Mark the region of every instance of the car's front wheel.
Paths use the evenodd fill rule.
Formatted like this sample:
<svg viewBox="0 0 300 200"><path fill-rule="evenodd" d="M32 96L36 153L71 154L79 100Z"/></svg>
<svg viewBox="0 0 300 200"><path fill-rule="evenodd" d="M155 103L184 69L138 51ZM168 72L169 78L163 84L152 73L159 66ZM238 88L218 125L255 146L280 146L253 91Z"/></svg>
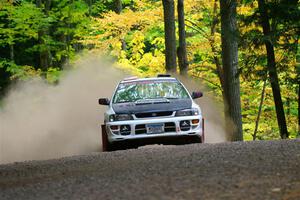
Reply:
<svg viewBox="0 0 300 200"><path fill-rule="evenodd" d="M113 149L113 145L109 143L108 138L107 132L106 131L106 127L105 125L101 125L102 143L102 151L105 152L112 151Z"/></svg>
<svg viewBox="0 0 300 200"><path fill-rule="evenodd" d="M111 143L109 142L107 133L106 129L106 125L101 125L102 137L102 151L105 152L120 150L125 150L129 148L138 148L136 147L131 147L130 144L124 143L120 142L122 143Z"/></svg>

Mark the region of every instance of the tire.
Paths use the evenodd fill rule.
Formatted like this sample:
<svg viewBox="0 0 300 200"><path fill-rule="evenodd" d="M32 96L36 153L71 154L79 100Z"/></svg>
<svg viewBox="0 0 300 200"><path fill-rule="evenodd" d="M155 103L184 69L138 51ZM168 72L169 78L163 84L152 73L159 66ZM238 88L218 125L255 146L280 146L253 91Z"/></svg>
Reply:
<svg viewBox="0 0 300 200"><path fill-rule="evenodd" d="M106 129L106 125L101 125L102 139L102 151L104 152L108 152L113 150L111 149L113 149L111 144L109 143L107 134Z"/></svg>
<svg viewBox="0 0 300 200"><path fill-rule="evenodd" d="M203 138L202 136L198 137L192 141L194 142L192 143L203 143L202 137Z"/></svg>
<svg viewBox="0 0 300 200"><path fill-rule="evenodd" d="M108 136L106 130L106 125L101 125L102 137L102 152L107 152L119 150L125 150L129 148L129 145L125 143L110 143L108 140Z"/></svg>
<svg viewBox="0 0 300 200"><path fill-rule="evenodd" d="M201 143L204 143L205 141L205 132L204 129L205 131L204 127L205 123L204 125L204 118L202 118L202 130Z"/></svg>

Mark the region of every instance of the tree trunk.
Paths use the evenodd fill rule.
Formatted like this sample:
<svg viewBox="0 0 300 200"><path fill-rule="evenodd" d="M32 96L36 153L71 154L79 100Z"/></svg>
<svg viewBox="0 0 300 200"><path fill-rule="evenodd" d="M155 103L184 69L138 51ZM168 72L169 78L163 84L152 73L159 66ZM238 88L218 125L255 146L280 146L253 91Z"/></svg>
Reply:
<svg viewBox="0 0 300 200"><path fill-rule="evenodd" d="M221 85L222 91L222 96L224 101L225 101L224 88L224 78L222 66L220 60L218 56L220 52L219 53L216 46L215 37L216 29L217 25L219 22L217 11L218 0L215 0L214 4L213 13L213 20L211 28L211 34L209 40L210 45L212 50L213 56L214 61L216 66L216 71Z"/></svg>
<svg viewBox="0 0 300 200"><path fill-rule="evenodd" d="M178 23L179 35L179 39L178 56L178 62L181 76L182 75L186 75L188 70L188 64L186 46L186 39L185 26L184 7L184 0L178 0L177 13L178 11Z"/></svg>
<svg viewBox="0 0 300 200"><path fill-rule="evenodd" d="M53 0L45 0L45 13L48 17L51 5L51 1Z"/></svg>
<svg viewBox="0 0 300 200"><path fill-rule="evenodd" d="M298 81L298 137L300 137L300 81Z"/></svg>
<svg viewBox="0 0 300 200"><path fill-rule="evenodd" d="M300 48L298 44L298 43L297 41L296 56L296 64L297 74L298 90L298 137L300 137Z"/></svg>
<svg viewBox="0 0 300 200"><path fill-rule="evenodd" d="M48 44L45 44L44 37L46 34L47 36L47 30L43 29L42 29L38 31L38 38L39 44L41 47L41 49L39 51L39 67L44 71L46 71L48 69L49 65L49 53L50 55L48 48L45 50L45 46ZM51 0L46 0L45 3L45 7L44 11L47 16L50 8ZM42 8L43 1L41 0L37 0L36 3L36 5L38 8Z"/></svg>
<svg viewBox="0 0 300 200"><path fill-rule="evenodd" d="M121 14L122 10L122 0L116 0L115 2L116 8L116 12L117 14Z"/></svg>
<svg viewBox="0 0 300 200"><path fill-rule="evenodd" d="M166 71L176 73L176 66L177 68L176 59L176 44L175 25L174 5L174 0L161 0L163 1L164 19L165 40L165 61Z"/></svg>
<svg viewBox="0 0 300 200"><path fill-rule="evenodd" d="M9 45L10 51L10 60L14 62L15 62L14 57L15 59L14 52L14 45L12 44Z"/></svg>
<svg viewBox="0 0 300 200"><path fill-rule="evenodd" d="M66 23L67 27L67 33L65 38L66 40L66 48L67 52L66 63L67 66L70 66L70 62L71 46L71 36L72 38L71 31L71 17L72 17L71 15L72 9L74 2L74 0L70 0L69 4L68 5L68 18Z"/></svg>
<svg viewBox="0 0 300 200"><path fill-rule="evenodd" d="M234 128L232 135L231 140L236 141L243 141L242 126L241 110L240 89L240 85L238 67L238 48L237 35L236 8L236 0L220 0L221 22L221 28L222 50L222 55L224 78L224 92L226 101L225 104L225 109L226 123L229 127L233 122Z"/></svg>
<svg viewBox="0 0 300 200"><path fill-rule="evenodd" d="M50 46L48 44L47 46L47 52L46 50L47 56L47 66L48 64L47 68L48 67L52 66L53 62L52 64L52 58L53 58L50 50ZM46 16L49 16L49 12L51 8L51 6L52 0L46 0L45 3L45 12ZM46 30L46 34L49 35L51 34L49 33L50 31L48 27Z"/></svg>
<svg viewBox="0 0 300 200"><path fill-rule="evenodd" d="M42 0L36 0L36 7L41 8L42 4Z"/></svg>
<svg viewBox="0 0 300 200"><path fill-rule="evenodd" d="M285 115L280 90L276 66L274 48L272 43L271 40L271 35L270 24L268 15L265 2L264 0L259 0L258 3L261 21L262 26L264 35L267 39L265 39L265 44L267 52L267 66L271 85L275 104L277 119L278 124L280 131L280 135L282 139L288 138L289 134L288 134Z"/></svg>
<svg viewBox="0 0 300 200"><path fill-rule="evenodd" d="M264 81L263 88L262 90L260 103L258 112L256 121L255 122L255 129L253 135L253 140L256 140L258 127L261 114L262 110L263 101L264 101L265 92L266 84L267 80L265 79Z"/></svg>
<svg viewBox="0 0 300 200"><path fill-rule="evenodd" d="M92 0L88 0L89 12L89 16L93 15L92 14L92 7L93 3Z"/></svg>
<svg viewBox="0 0 300 200"><path fill-rule="evenodd" d="M121 50L126 51L127 50L127 46L126 42L124 38L122 38L121 41Z"/></svg>

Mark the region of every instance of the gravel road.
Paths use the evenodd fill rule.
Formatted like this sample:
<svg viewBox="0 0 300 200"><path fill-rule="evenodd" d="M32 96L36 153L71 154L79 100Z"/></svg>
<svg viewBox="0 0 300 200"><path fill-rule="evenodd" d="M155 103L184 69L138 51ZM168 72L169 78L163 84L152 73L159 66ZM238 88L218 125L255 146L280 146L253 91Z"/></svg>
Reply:
<svg viewBox="0 0 300 200"><path fill-rule="evenodd" d="M93 153L89 155L77 156L45 161L31 161L0 165L0 199L136 199L253 199L274 200L278 199L293 200L300 199L300 140L282 140L278 141L242 142L211 144L196 144L180 146L150 146L132 150L100 153Z"/></svg>

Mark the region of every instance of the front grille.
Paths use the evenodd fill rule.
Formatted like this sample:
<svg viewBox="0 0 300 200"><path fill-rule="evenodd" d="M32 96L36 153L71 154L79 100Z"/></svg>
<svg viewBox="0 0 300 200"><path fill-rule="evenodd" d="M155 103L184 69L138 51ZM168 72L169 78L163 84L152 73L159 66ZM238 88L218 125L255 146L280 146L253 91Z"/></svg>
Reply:
<svg viewBox="0 0 300 200"><path fill-rule="evenodd" d="M156 117L171 116L173 113L173 111L164 111L160 112L151 112L137 113L135 114L136 118L147 118Z"/></svg>
<svg viewBox="0 0 300 200"><path fill-rule="evenodd" d="M176 130L176 126L174 122L167 122L165 123L164 124L164 132L175 132ZM141 134L145 134L147 133L146 126L145 124L138 124L140 125L136 125L135 128L135 134L137 135Z"/></svg>
<svg viewBox="0 0 300 200"><path fill-rule="evenodd" d="M135 128L135 134L146 134L147 130L146 132L146 128L145 124L139 124L141 125L136 125Z"/></svg>
<svg viewBox="0 0 300 200"><path fill-rule="evenodd" d="M165 123L164 130L166 132L175 132L176 130L176 126L174 122L167 122L169 123Z"/></svg>

